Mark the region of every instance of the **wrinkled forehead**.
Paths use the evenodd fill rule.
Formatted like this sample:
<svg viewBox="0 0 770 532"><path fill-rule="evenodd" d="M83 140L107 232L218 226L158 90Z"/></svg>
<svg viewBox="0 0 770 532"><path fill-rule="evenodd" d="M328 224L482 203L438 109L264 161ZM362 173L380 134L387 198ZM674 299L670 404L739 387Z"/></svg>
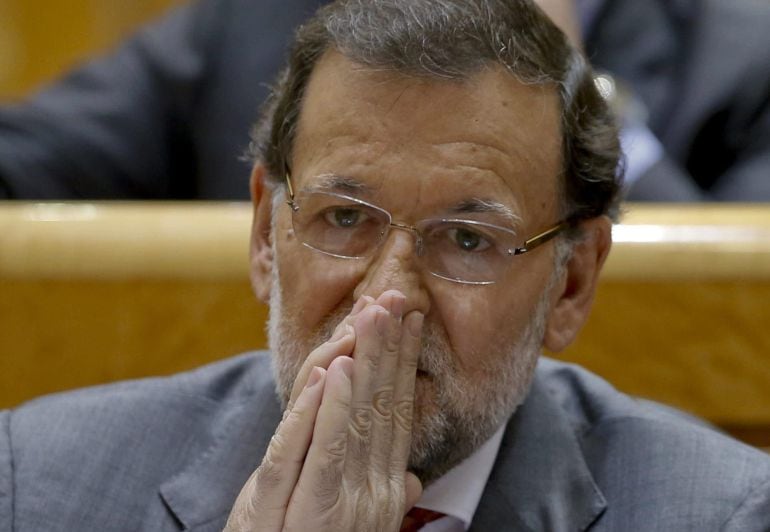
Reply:
<svg viewBox="0 0 770 532"><path fill-rule="evenodd" d="M531 211L555 208L562 165L560 105L556 89L548 85L523 84L501 68L489 67L466 79L446 80L375 69L351 61L339 53L330 50L316 65L306 89L297 129L291 167L298 186L303 186L304 180L333 175L380 190L390 187L406 195L416 186L427 187L437 192L466 189L485 199L514 204L517 211Z"/></svg>

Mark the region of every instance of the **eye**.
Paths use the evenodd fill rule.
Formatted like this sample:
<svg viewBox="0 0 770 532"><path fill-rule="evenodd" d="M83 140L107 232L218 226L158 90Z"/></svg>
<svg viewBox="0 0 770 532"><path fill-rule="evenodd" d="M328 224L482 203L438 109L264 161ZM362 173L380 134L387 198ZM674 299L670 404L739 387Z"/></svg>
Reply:
<svg viewBox="0 0 770 532"><path fill-rule="evenodd" d="M465 227L455 227L448 230L448 235L455 245L463 251L472 252L484 251L490 247L490 242L482 235Z"/></svg>
<svg viewBox="0 0 770 532"><path fill-rule="evenodd" d="M323 216L326 222L335 227L344 228L350 228L362 224L367 218L367 214L360 209L346 207L334 207L327 209Z"/></svg>

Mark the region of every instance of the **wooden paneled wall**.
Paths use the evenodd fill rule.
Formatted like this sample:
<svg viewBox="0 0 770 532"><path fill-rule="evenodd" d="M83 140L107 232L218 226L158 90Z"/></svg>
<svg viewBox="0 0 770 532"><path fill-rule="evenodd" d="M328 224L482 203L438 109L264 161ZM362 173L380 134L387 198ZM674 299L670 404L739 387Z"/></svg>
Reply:
<svg viewBox="0 0 770 532"><path fill-rule="evenodd" d="M163 204L0 204L0 407L7 407L42 393L127 378L172 373L246 350L264 347L265 308L256 302L249 289L247 256L250 208L247 204L191 203ZM666 402L712 420L754 444L770 445L770 206L631 206L623 223L614 229L615 243L602 279L591 318L575 345L557 357L579 363L600 374L624 391Z"/></svg>

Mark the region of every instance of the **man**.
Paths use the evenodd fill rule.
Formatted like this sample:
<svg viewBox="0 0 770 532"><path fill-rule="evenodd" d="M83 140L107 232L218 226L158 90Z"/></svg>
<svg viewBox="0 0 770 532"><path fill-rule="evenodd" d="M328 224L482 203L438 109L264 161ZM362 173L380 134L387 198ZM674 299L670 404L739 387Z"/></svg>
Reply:
<svg viewBox="0 0 770 532"><path fill-rule="evenodd" d="M538 359L542 346L558 351L570 343L587 317L601 267L610 247L610 217L616 209L618 144L611 116L582 57L531 0L444 0L437 2L351 0L330 4L299 32L288 65L254 134L252 278L257 296L270 303L269 335L275 381L266 354L251 354L172 378L120 384L43 399L2 415L0 448L0 516L16 530L384 530L417 530L415 507L434 512L424 530L765 530L770 524L770 458L676 414L630 399L580 368Z"/></svg>
<svg viewBox="0 0 770 532"><path fill-rule="evenodd" d="M239 159L247 144L249 128L268 89L263 85L277 74L293 29L325 1L313 0L200 0L149 26L110 55L87 64L24 103L0 108L0 198L35 199L95 198L164 199L245 199L248 195L248 167ZM650 0L541 0L541 4L571 33L583 40L586 54L596 66L615 75L624 96L616 99L625 118L623 146L627 153L626 194L632 200L673 201L770 201L770 180L766 179L770 146L770 69L766 68L770 46L770 4L764 0ZM578 22L571 12L574 1Z"/></svg>

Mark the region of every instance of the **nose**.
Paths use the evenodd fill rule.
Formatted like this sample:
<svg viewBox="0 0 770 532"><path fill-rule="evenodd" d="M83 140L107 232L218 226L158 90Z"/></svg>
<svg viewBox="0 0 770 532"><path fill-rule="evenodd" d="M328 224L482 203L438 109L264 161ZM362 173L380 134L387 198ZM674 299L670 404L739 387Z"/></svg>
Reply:
<svg viewBox="0 0 770 532"><path fill-rule="evenodd" d="M430 298L424 282L425 276L419 266L417 255L417 244L419 236L414 230L407 226L394 225L382 245L369 264L366 272L354 291L355 300L364 295L368 295L376 299L387 290L397 290L403 293L406 298L404 314L416 309L427 316L430 309Z"/></svg>
<svg viewBox="0 0 770 532"><path fill-rule="evenodd" d="M412 234L415 240L415 247L413 252L418 256L421 256L423 251L422 247L423 245L422 236L417 228L412 226L396 222L392 222L390 225L391 228L408 232Z"/></svg>

